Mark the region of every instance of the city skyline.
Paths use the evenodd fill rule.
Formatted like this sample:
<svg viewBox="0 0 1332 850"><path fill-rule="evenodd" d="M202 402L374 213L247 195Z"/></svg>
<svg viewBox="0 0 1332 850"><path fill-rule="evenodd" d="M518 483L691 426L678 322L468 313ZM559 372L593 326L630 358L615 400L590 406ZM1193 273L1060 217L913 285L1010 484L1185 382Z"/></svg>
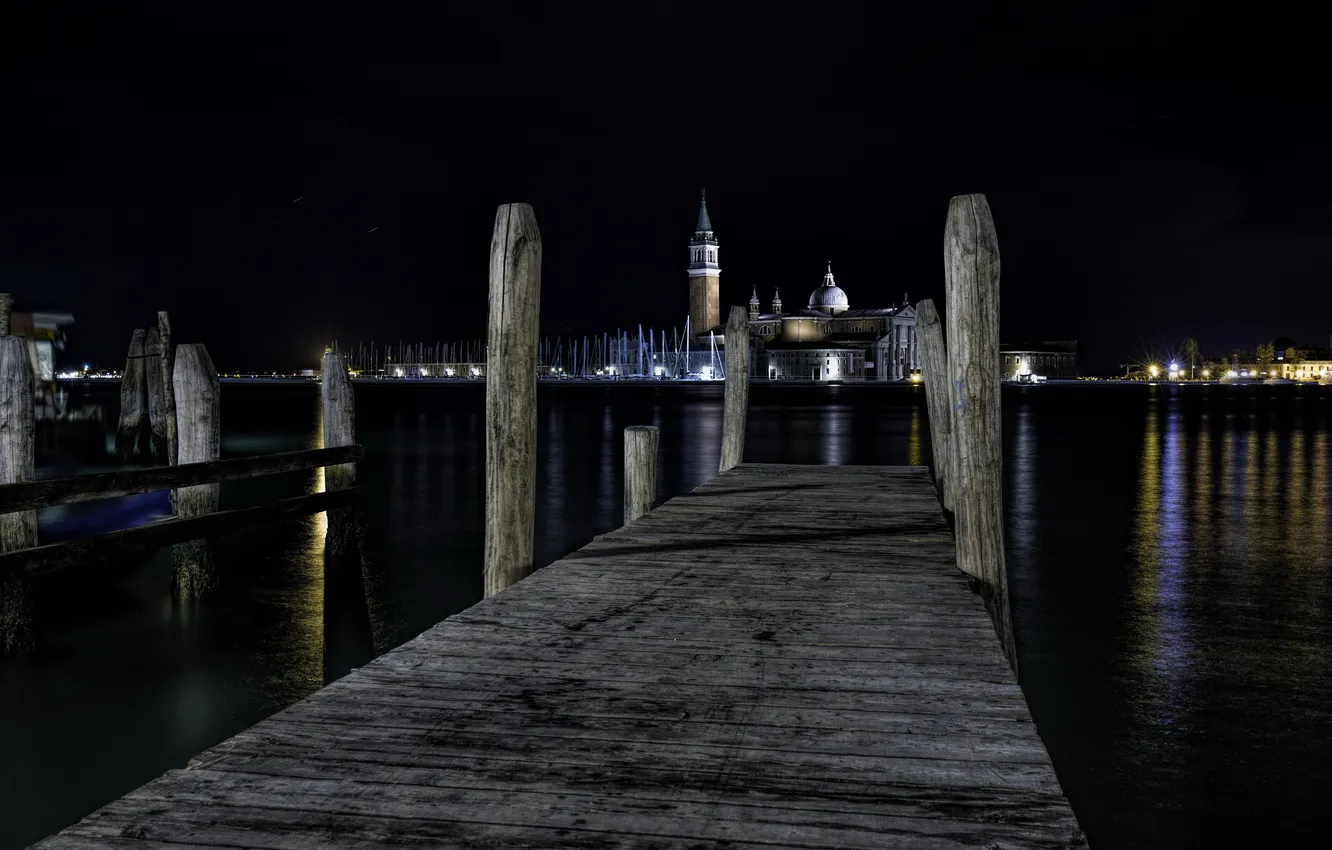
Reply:
<svg viewBox="0 0 1332 850"><path fill-rule="evenodd" d="M562 18L530 19L480 11L427 53L407 21L375 20L349 53L350 22L273 17L226 32L181 10L150 18L114 15L72 35L50 20L10 59L27 82L14 107L17 132L4 140L6 193L0 205L0 277L21 308L73 312L72 356L115 364L133 329L166 308L184 338L207 343L219 363L236 369L310 366L327 340L454 339L478 336L485 322L488 245L496 205L517 200L534 204L544 239L542 326L584 334L619 327L684 325L687 249L702 186L727 253L721 304L746 305L752 289L806 291L816 286L828 259L865 304L941 297L943 216L950 195L984 191L994 211L1003 261L1003 334L1013 338L1077 338L1085 370L1102 374L1195 336L1207 352L1251 346L1279 335L1325 345L1332 291L1322 280L1332 254L1326 111L1309 109L1297 50L1263 72L1293 71L1277 94L1216 45L1165 38L1193 26L1186 9L1164 11L1150 34L1131 18L1097 20L1074 11L1057 26L978 6L948 13L949 28L926 12L911 12L886 36L867 7L799 23L726 11L706 21ZM522 66L497 71L493 57L508 40L527 57ZM1093 32L1136 53L1073 49ZM970 80L985 80L983 97L956 100Z"/></svg>

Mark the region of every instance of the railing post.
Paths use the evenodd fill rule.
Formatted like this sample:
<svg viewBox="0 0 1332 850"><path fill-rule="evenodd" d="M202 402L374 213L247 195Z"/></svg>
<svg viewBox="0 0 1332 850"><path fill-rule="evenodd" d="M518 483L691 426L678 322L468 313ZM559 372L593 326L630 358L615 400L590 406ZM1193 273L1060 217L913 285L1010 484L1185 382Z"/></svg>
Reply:
<svg viewBox="0 0 1332 850"><path fill-rule="evenodd" d="M652 510L654 506L657 492L657 453L659 442L659 428L652 426L630 426L624 430L624 481L623 522L627 524Z"/></svg>
<svg viewBox="0 0 1332 850"><path fill-rule="evenodd" d="M719 472L724 472L740 464L743 459L749 385L749 333L747 308L739 306L732 306L725 331L725 379L722 442Z"/></svg>
<svg viewBox="0 0 1332 850"><path fill-rule="evenodd" d="M23 337L0 336L0 484L33 482L35 475L35 429L34 378L27 342ZM34 647L31 597L26 574L0 575L0 657L31 653ZM36 510L0 514L0 551L6 552L37 546Z"/></svg>
<svg viewBox="0 0 1332 850"><path fill-rule="evenodd" d="M145 384L145 348L146 334L145 329L140 328L133 331L121 384L120 401L120 414L116 442L116 452L121 459L127 459L135 454L141 437L146 413L147 391Z"/></svg>
<svg viewBox="0 0 1332 850"><path fill-rule="evenodd" d="M154 460L165 460L167 455L167 405L165 395L167 387L163 377L161 360L162 354L159 331L157 327L146 328L145 343L144 372L147 387L148 409L148 417L150 428L150 453Z"/></svg>
<svg viewBox="0 0 1332 850"><path fill-rule="evenodd" d="M172 335L169 314L165 310L157 313L159 345L161 354L159 364L162 373L163 397L165 403L164 420L166 431L166 460L168 465L177 465L177 425L173 383L174 355L172 344Z"/></svg>
<svg viewBox="0 0 1332 850"><path fill-rule="evenodd" d="M533 564L536 470L536 422L537 362L542 244L535 215L529 204L506 204L497 209L490 250L488 347L485 369L486 397L486 516L484 554L484 596L494 596L531 573Z"/></svg>
<svg viewBox="0 0 1332 850"><path fill-rule="evenodd" d="M344 357L341 353L331 352L324 355L321 387L322 407L323 447L328 448L355 445L355 417L354 394ZM325 551L327 557L339 558L357 552L357 524L354 509L340 508L328 512ZM324 491L335 491L355 486L357 477L355 463L348 463L324 467Z"/></svg>
<svg viewBox="0 0 1332 850"><path fill-rule="evenodd" d="M949 462L956 482L949 485L953 500L959 568L977 580L1012 669L1017 672L1016 646L1007 586L1003 536L1001 402L999 339L1000 301L1000 257L992 215L984 194L954 196L950 201L945 234L945 267L948 321L946 331L954 456Z"/></svg>
<svg viewBox="0 0 1332 850"><path fill-rule="evenodd" d="M178 460L180 464L217 460L220 455L220 386L217 373L205 347L200 344L178 345L173 376L175 403L178 419ZM201 539L174 545L172 550L174 585L178 597L185 600L199 599L216 588L217 543L215 539ZM220 484L213 483L178 489L175 495L178 519L186 519L218 511Z"/></svg>
<svg viewBox="0 0 1332 850"><path fill-rule="evenodd" d="M954 455L951 409L949 399L949 376L948 357L943 328L936 307L931 299L926 299L917 304L917 329L921 352L922 372L930 427L936 486L942 506L950 513L954 510L950 490L952 475L950 468Z"/></svg>

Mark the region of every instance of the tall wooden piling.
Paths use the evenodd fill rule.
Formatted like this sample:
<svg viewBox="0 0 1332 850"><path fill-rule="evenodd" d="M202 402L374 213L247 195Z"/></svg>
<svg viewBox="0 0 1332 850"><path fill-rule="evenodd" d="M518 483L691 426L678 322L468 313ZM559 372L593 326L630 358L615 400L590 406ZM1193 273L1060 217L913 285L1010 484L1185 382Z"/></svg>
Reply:
<svg viewBox="0 0 1332 850"><path fill-rule="evenodd" d="M917 331L920 344L922 369L930 427L932 450L935 468L935 482L941 503L946 511L953 512L952 496L949 491L952 475L949 468L954 456L953 442L948 359L943 327L935 305L931 299L926 299L917 304Z"/></svg>
<svg viewBox="0 0 1332 850"><path fill-rule="evenodd" d="M122 459L127 459L137 451L145 422L147 403L147 390L145 376L145 354L146 332L140 327L133 332L121 383L120 402L120 415L116 440L116 453Z"/></svg>
<svg viewBox="0 0 1332 850"><path fill-rule="evenodd" d="M10 293L0 293L0 337L8 336L10 332L10 321L13 303L14 299Z"/></svg>
<svg viewBox="0 0 1332 850"><path fill-rule="evenodd" d="M944 246L947 322L946 339L954 454L949 464L955 480L949 487L953 499L959 568L977 580L1012 668L1017 671L1016 647L1007 584L1003 539L1002 460L999 331L1000 256L991 212L984 194L957 196L950 200Z"/></svg>
<svg viewBox="0 0 1332 850"><path fill-rule="evenodd" d="M532 573L535 523L537 346L538 340L542 244L536 218L529 204L506 204L497 209L490 252L488 354L486 368L486 516L484 558L484 587L486 597L493 596Z"/></svg>
<svg viewBox="0 0 1332 850"><path fill-rule="evenodd" d="M355 445L355 409L353 388L343 353L329 352L324 357L321 389L322 401L323 447L328 448ZM354 509L347 507L328 511L325 544L325 557L338 558L357 555L357 524ZM356 467L354 463L327 466L324 470L324 489L329 492L348 488L356 485Z"/></svg>
<svg viewBox="0 0 1332 850"><path fill-rule="evenodd" d="M652 426L630 426L624 430L624 477L623 522L628 523L651 511L654 506L657 492L657 453L659 442L659 428Z"/></svg>
<svg viewBox="0 0 1332 850"><path fill-rule="evenodd" d="M168 465L177 465L177 425L173 383L174 355L171 326L168 311L159 311L157 315L157 324L160 352L159 367L162 373L163 397L166 406L163 419L166 431L166 461Z"/></svg>
<svg viewBox="0 0 1332 850"><path fill-rule="evenodd" d="M0 335L0 484L27 483L35 480L35 431L34 378L26 339L21 337ZM26 575L0 575L0 657L28 654L34 647L31 597ZM36 510L0 514L0 553L37 546Z"/></svg>
<svg viewBox="0 0 1332 850"><path fill-rule="evenodd" d="M749 385L749 333L747 308L739 306L732 306L725 331L725 384L721 454L719 472L724 472L740 464L743 459Z"/></svg>
<svg viewBox="0 0 1332 850"><path fill-rule="evenodd" d="M197 344L177 346L173 382L178 424L178 463L183 464L216 460L220 455L220 386L217 373L205 346ZM205 596L216 587L216 539L201 539L173 546L174 587L179 598L189 600ZM177 491L175 496L178 518L185 519L218 511L220 486L215 483L184 488Z"/></svg>
<svg viewBox="0 0 1332 850"><path fill-rule="evenodd" d="M167 405L165 397L166 388L161 367L161 349L158 327L150 327L146 329L145 342L144 371L148 403L147 408L150 431L150 452L153 459L165 462L167 457Z"/></svg>

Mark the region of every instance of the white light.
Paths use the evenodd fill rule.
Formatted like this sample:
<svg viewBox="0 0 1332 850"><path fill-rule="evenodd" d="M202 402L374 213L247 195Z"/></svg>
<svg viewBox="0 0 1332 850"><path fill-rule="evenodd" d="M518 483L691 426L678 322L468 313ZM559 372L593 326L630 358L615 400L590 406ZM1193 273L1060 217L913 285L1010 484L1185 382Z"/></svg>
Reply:
<svg viewBox="0 0 1332 850"><path fill-rule="evenodd" d="M664 372L664 368L659 366L655 368L654 373L657 376L662 376Z"/></svg>
<svg viewBox="0 0 1332 850"><path fill-rule="evenodd" d="M427 376L428 372L426 368L422 367L421 369L420 367L420 372L421 376Z"/></svg>
<svg viewBox="0 0 1332 850"><path fill-rule="evenodd" d="M403 377L403 371L401 368L397 368L396 370L395 368L395 376L400 378Z"/></svg>

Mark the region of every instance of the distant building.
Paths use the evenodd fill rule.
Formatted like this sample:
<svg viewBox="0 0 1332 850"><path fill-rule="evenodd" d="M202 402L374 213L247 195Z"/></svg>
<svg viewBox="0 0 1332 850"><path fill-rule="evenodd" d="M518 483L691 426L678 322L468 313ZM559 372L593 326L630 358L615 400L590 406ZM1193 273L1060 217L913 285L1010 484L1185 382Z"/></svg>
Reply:
<svg viewBox="0 0 1332 850"><path fill-rule="evenodd" d="M1051 378L1077 378L1076 358L1077 340L1072 340L1058 341L1020 341L1000 344L1000 352L1003 378L1007 380L1026 374L1036 374Z"/></svg>
<svg viewBox="0 0 1332 850"><path fill-rule="evenodd" d="M754 378L810 380L908 380L920 367L920 355L916 332L916 312L904 295L902 304L890 307L852 309L846 292L837 285L829 264L821 284L813 290L806 305L785 311L778 291L774 291L770 312L763 313L755 288L749 302L749 332L755 345ZM722 339L724 327L720 327L718 246L703 197L695 232L690 242L690 321L694 334L705 339L711 333Z"/></svg>
<svg viewBox="0 0 1332 850"><path fill-rule="evenodd" d="M10 316L10 335L24 337L27 341L35 378L39 382L54 381L56 372L56 352L64 350L65 340L62 328L74 323L73 315L65 312L13 312Z"/></svg>
<svg viewBox="0 0 1332 850"><path fill-rule="evenodd" d="M1272 372L1274 377L1297 381L1314 382L1332 380L1332 360L1323 359L1296 362L1288 360L1271 364L1269 368Z"/></svg>

